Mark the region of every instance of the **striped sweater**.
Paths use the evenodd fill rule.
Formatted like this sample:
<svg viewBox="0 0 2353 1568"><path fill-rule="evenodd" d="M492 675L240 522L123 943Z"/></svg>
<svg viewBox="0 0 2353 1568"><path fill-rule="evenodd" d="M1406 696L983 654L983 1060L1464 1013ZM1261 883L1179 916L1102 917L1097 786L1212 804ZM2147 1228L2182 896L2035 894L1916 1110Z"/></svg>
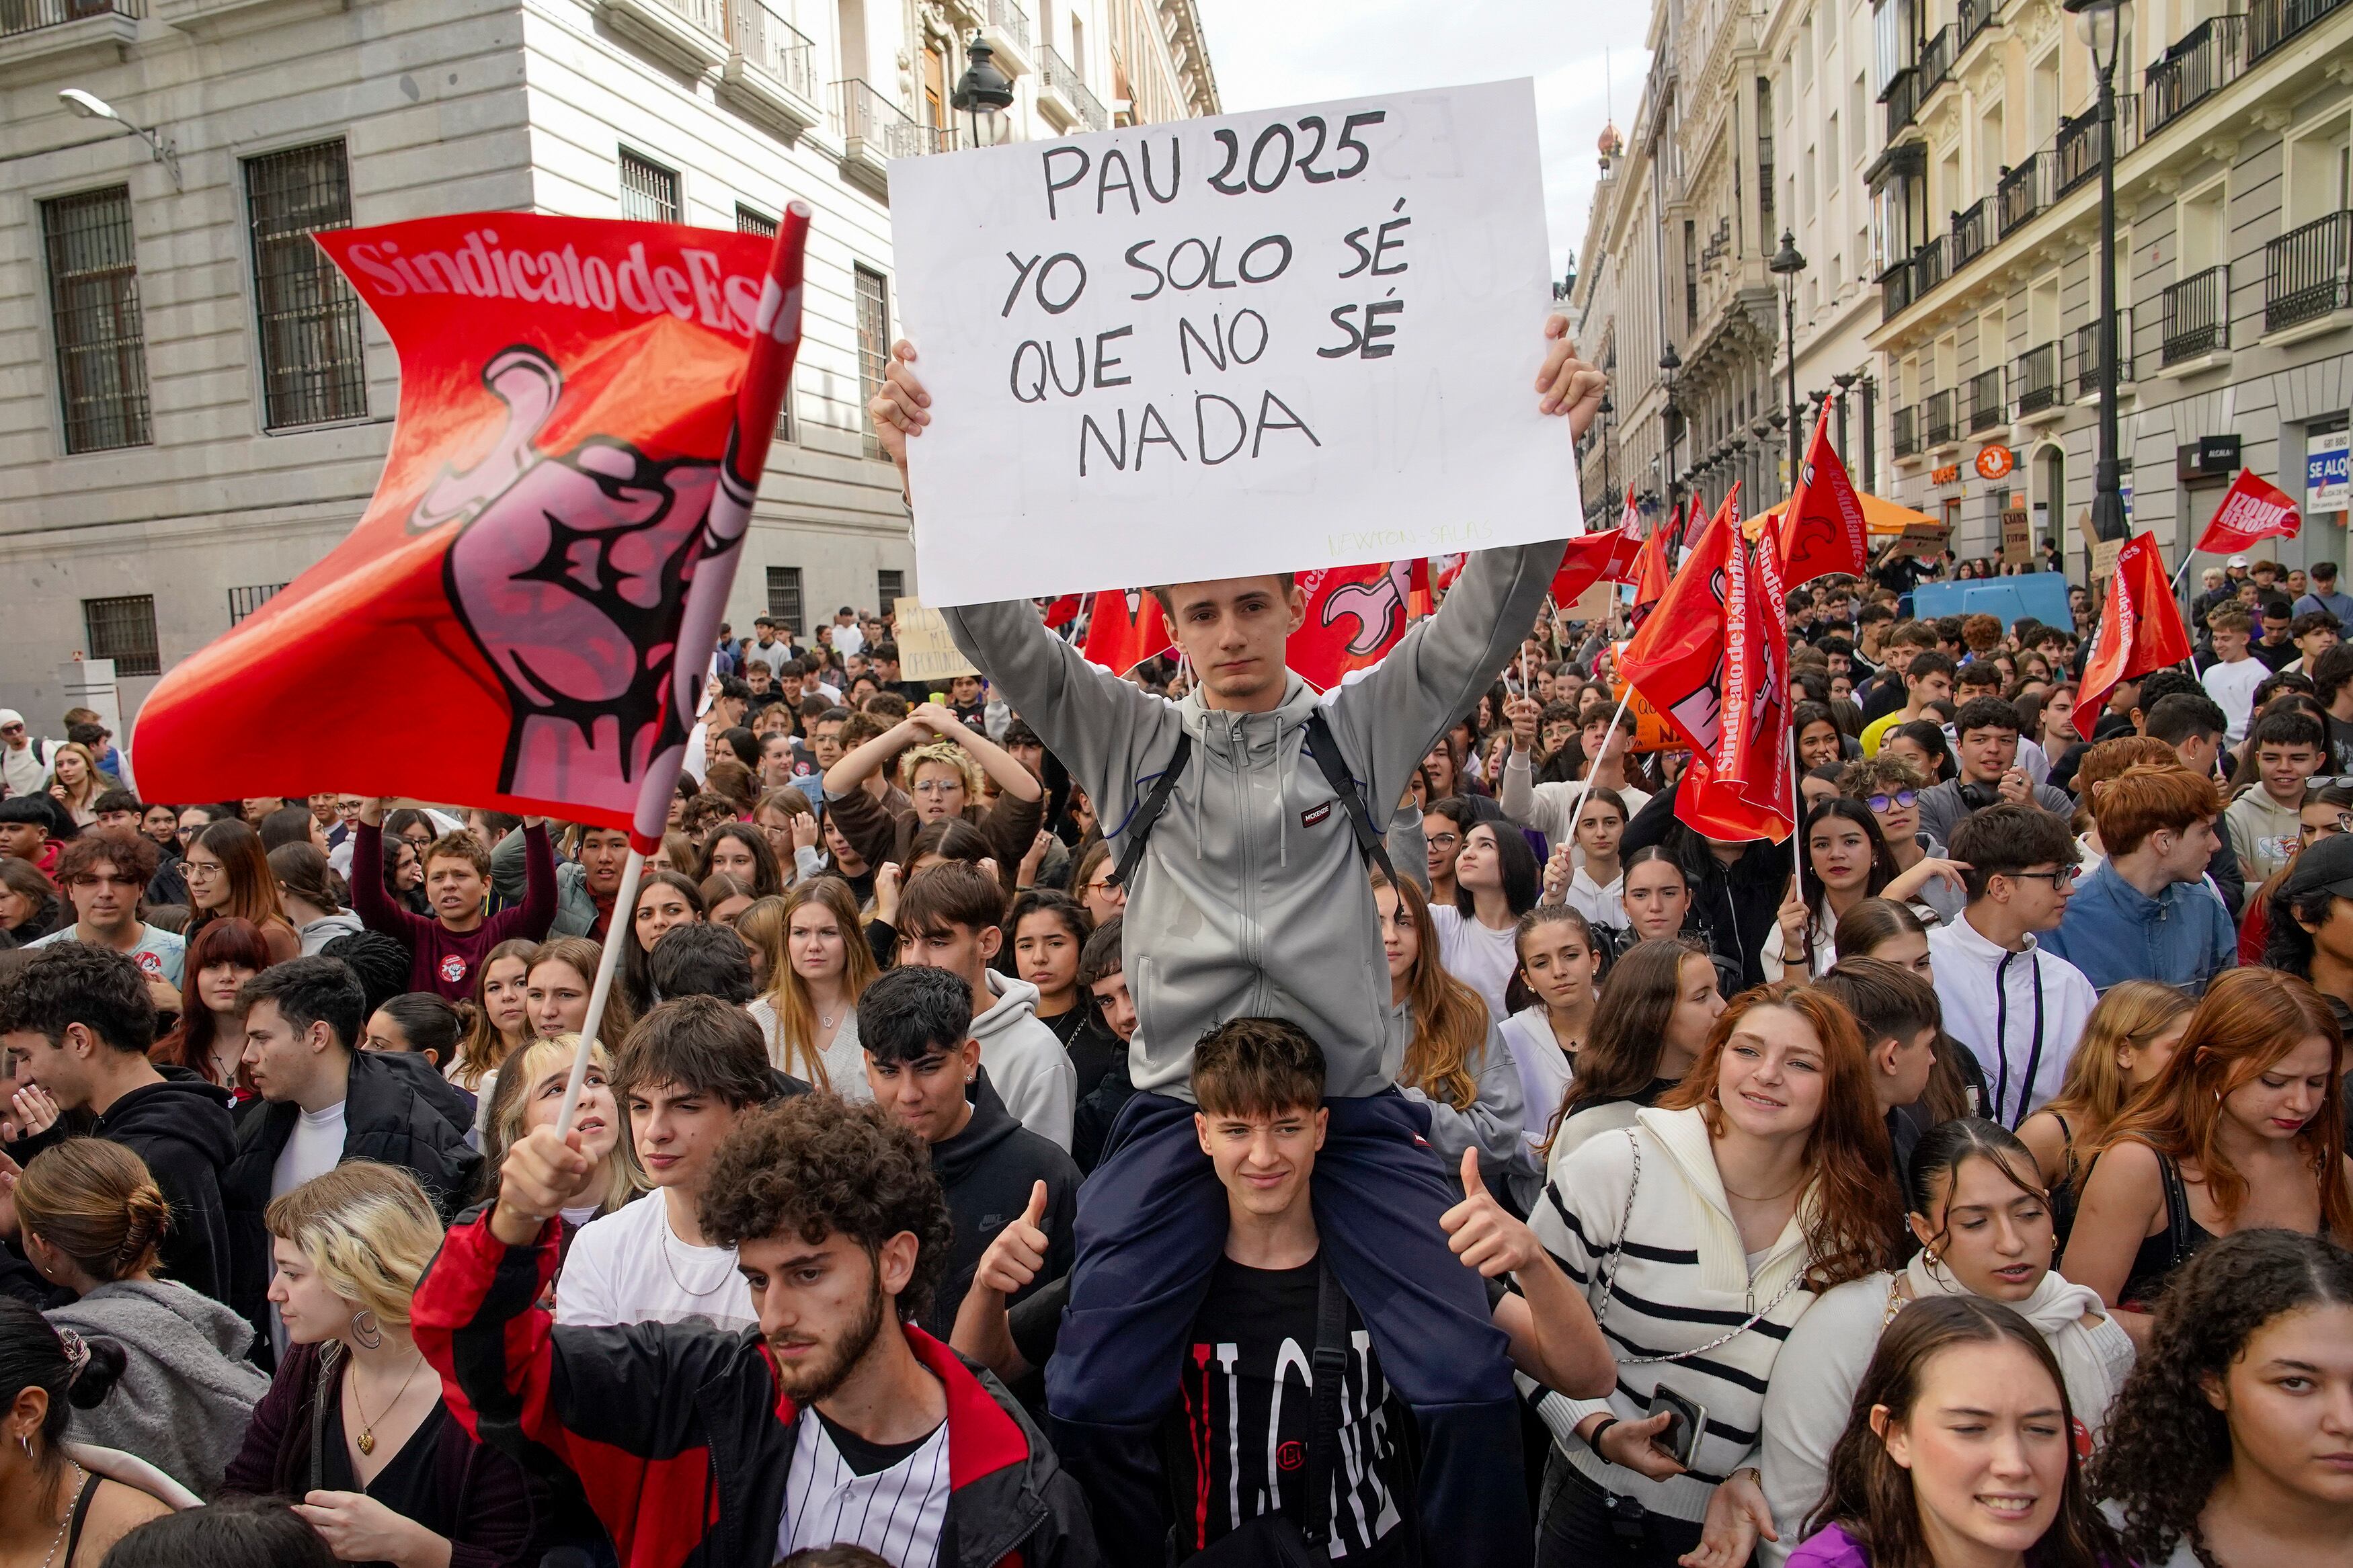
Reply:
<svg viewBox="0 0 2353 1568"><path fill-rule="evenodd" d="M1644 1417L1654 1388L1662 1384L1705 1409L1705 1434L1687 1474L1659 1483L1602 1460L1580 1441L1562 1443L1565 1458L1597 1485L1670 1517L1699 1521L1715 1484L1756 1457L1767 1379L1783 1342L1814 1298L1801 1286L1782 1291L1808 1265L1803 1233L1794 1217L1750 1272L1700 1111L1644 1109L1626 1132L1603 1132L1555 1161L1530 1225L1564 1270L1586 1290L1619 1362L1617 1387L1606 1401L1565 1401L1570 1423L1604 1411L1628 1422ZM1780 1300L1765 1318L1720 1346L1675 1362L1641 1363L1629 1359L1696 1350L1739 1326L1778 1296ZM1607 1301L1599 1298L1603 1259L1618 1251Z"/></svg>

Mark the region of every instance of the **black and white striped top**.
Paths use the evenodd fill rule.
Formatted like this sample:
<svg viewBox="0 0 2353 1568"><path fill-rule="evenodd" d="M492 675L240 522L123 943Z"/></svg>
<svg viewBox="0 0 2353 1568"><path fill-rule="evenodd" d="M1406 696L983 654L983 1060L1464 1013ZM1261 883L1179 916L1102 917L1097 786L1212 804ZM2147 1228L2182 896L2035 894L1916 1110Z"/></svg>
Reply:
<svg viewBox="0 0 2353 1568"><path fill-rule="evenodd" d="M951 1489L948 1424L944 1420L923 1444L881 1470L860 1476L839 1451L816 1411L805 1409L797 1415L796 1447L787 1479L785 1510L778 1527L777 1555L780 1560L799 1550L847 1543L860 1545L899 1568L930 1568L937 1560Z"/></svg>
<svg viewBox="0 0 2353 1568"><path fill-rule="evenodd" d="M1715 1485L1755 1457L1767 1379L1788 1331L1814 1300L1801 1285L1781 1292L1808 1265L1803 1233L1796 1217L1751 1268L1728 1205L1701 1111L1644 1109L1630 1130L1602 1132L1553 1163L1531 1226L1565 1271L1584 1289L1619 1363L1617 1386L1606 1401L1566 1401L1576 1419L1605 1411L1626 1422L1644 1417L1654 1389L1662 1384L1705 1409L1705 1434L1687 1474L1659 1483L1602 1460L1580 1441L1563 1444L1565 1457L1595 1483L1673 1518L1699 1521ZM1781 1299L1763 1319L1721 1345L1670 1363L1632 1359L1696 1350L1742 1324L1778 1296ZM1599 1299L1602 1259L1618 1251L1607 1302Z"/></svg>

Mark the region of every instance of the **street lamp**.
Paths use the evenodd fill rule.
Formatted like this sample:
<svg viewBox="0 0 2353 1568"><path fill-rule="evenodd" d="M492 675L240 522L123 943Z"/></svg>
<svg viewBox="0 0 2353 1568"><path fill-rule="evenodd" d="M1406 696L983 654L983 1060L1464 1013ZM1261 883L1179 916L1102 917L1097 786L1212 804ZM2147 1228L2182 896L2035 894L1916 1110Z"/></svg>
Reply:
<svg viewBox="0 0 2353 1568"><path fill-rule="evenodd" d="M975 147L983 145L980 133L981 117L984 111L992 119L1010 107L1014 99L1013 84L993 62L993 48L976 33L967 46L967 65L950 98L951 108L967 112Z"/></svg>
<svg viewBox="0 0 2353 1568"><path fill-rule="evenodd" d="M1768 271L1781 279L1785 310L1785 332L1788 340L1787 390L1789 426L1790 480L1793 486L1799 474L1800 437L1795 375L1794 305L1795 275L1806 268L1806 259L1795 247L1793 232L1786 228L1777 253L1767 261Z"/></svg>
<svg viewBox="0 0 2353 1568"><path fill-rule="evenodd" d="M1663 472L1666 476L1667 499L1679 536L1683 514L1680 493L1684 482L1683 472L1676 468L1674 458L1682 424L1682 411L1674 399L1674 374L1683 364L1672 342L1664 345L1657 362L1663 387L1662 409Z"/></svg>
<svg viewBox="0 0 2353 1568"><path fill-rule="evenodd" d="M2076 17L2079 35L2091 51L2098 80L2098 114L2100 128L2100 205L2098 319L2099 394L2094 498L2092 511L2093 536L2102 542L2126 538L2118 460L2118 345L2116 341L2115 153L2116 110L2114 81L2120 47L2123 0L2064 0L2065 9Z"/></svg>
<svg viewBox="0 0 2353 1568"><path fill-rule="evenodd" d="M1841 460L1843 464L1847 459L1847 395L1859 377L1859 372L1837 373L1831 377L1840 395L1835 405L1837 446Z"/></svg>
<svg viewBox="0 0 2353 1568"><path fill-rule="evenodd" d="M181 171L174 142L154 130L141 127L126 119L106 101L82 89L70 88L59 90L58 97L76 116L113 122L126 134L133 135L144 140L151 148L153 161L165 165L176 190L183 189Z"/></svg>

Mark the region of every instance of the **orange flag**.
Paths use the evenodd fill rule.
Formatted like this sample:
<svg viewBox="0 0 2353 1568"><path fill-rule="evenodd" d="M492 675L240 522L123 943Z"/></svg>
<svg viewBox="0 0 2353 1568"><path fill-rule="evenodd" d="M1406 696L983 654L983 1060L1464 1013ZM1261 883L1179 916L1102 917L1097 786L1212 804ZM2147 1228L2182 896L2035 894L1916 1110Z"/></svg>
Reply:
<svg viewBox="0 0 2353 1568"><path fill-rule="evenodd" d="M2191 658L2191 645L2153 534L2145 532L2127 542L2118 553L2110 592L2083 678L2073 720L2080 734L2089 741L2105 710L2108 694L2119 684Z"/></svg>
<svg viewBox="0 0 2353 1568"><path fill-rule="evenodd" d="M1829 439L1829 404L1825 403L1822 415L1817 418L1807 454L1779 521L1779 547L1785 582L1791 586L1830 574L1862 575L1868 565L1868 531L1860 500L1848 474Z"/></svg>

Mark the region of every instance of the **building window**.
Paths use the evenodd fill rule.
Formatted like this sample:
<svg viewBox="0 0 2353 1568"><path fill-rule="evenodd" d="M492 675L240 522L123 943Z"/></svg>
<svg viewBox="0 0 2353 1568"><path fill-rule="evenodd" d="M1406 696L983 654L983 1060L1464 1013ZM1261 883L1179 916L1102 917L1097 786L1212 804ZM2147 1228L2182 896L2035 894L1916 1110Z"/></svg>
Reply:
<svg viewBox="0 0 2353 1568"><path fill-rule="evenodd" d="M772 239L778 234L778 222L755 209L738 204L735 209L735 226L739 233ZM780 405L775 434L775 440L788 442L796 440L793 407L793 385L788 378Z"/></svg>
<svg viewBox="0 0 2353 1568"><path fill-rule="evenodd" d="M865 408L880 389L887 366L890 345L890 320L887 279L881 274L860 265L854 272L863 451L868 458L884 456L880 438Z"/></svg>
<svg viewBox="0 0 2353 1568"><path fill-rule="evenodd" d="M229 620L231 626L236 626L288 585L284 583L231 588L227 592Z"/></svg>
<svg viewBox="0 0 2353 1568"><path fill-rule="evenodd" d="M40 206L58 367L63 429L67 452L81 453L146 445L151 437L148 384L130 200L127 184L41 202Z"/></svg>
<svg viewBox="0 0 2353 1568"><path fill-rule="evenodd" d="M797 634L807 634L810 629L803 617L802 569L787 566L771 566L766 569L766 614Z"/></svg>
<svg viewBox="0 0 2353 1568"><path fill-rule="evenodd" d="M896 601L905 594L903 570L881 570L877 575L879 615L886 617L892 615Z"/></svg>
<svg viewBox="0 0 2353 1568"><path fill-rule="evenodd" d="M682 220L679 174L626 149L619 155L620 213L624 219L677 225Z"/></svg>
<svg viewBox="0 0 2353 1568"><path fill-rule="evenodd" d="M152 677L161 674L153 597L142 595L82 601L88 657L92 659L113 659L118 677Z"/></svg>
<svg viewBox="0 0 2353 1568"><path fill-rule="evenodd" d="M359 302L348 281L309 237L319 231L348 228L353 221L345 144L339 139L244 161L267 429L280 429L365 416L366 404Z"/></svg>

